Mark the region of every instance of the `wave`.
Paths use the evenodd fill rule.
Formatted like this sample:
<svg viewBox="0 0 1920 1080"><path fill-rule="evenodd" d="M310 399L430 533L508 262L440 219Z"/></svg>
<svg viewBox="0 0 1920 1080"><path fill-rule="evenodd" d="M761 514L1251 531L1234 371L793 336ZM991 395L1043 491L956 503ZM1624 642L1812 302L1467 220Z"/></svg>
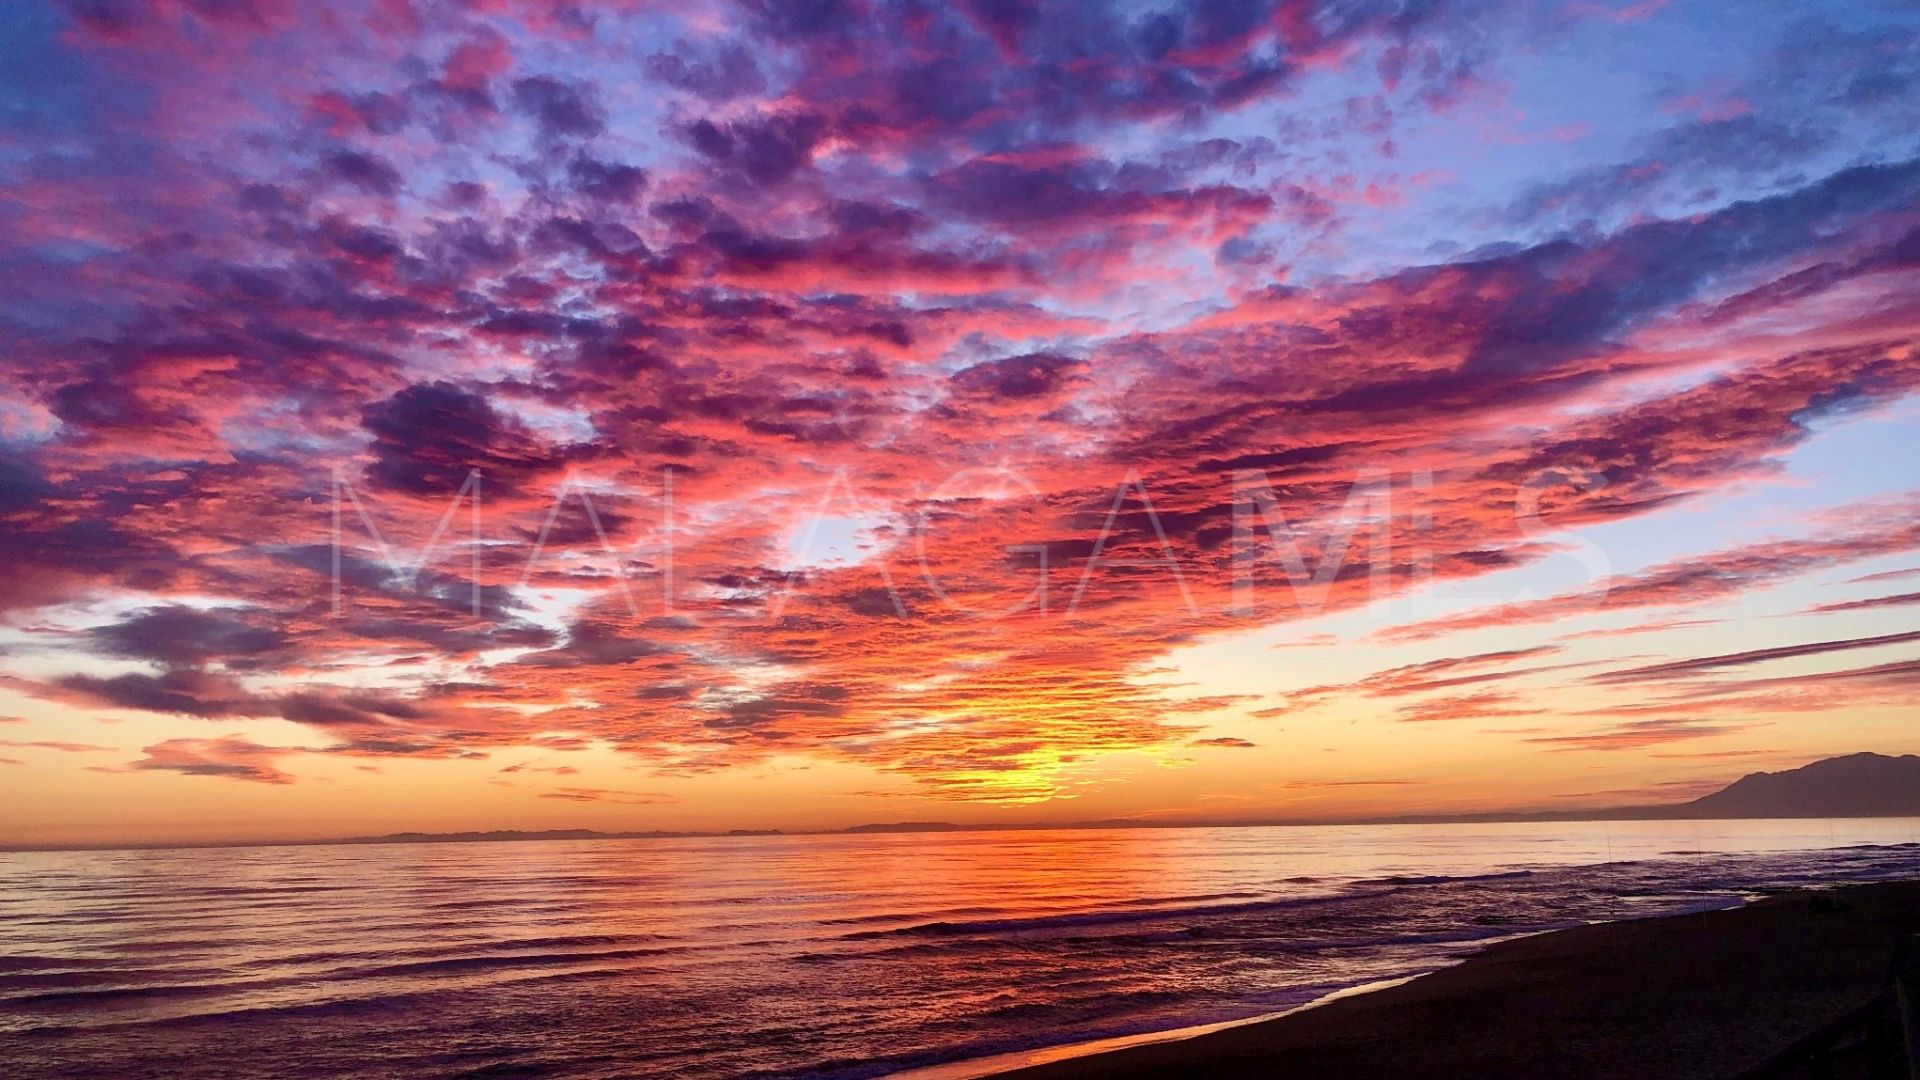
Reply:
<svg viewBox="0 0 1920 1080"><path fill-rule="evenodd" d="M1233 904L1134 909L1108 909L1031 917L966 921L938 921L887 930L863 931L841 935L840 940L857 941L909 936L949 937L956 936L1017 934L1027 932L1179 919L1205 919L1270 912L1340 903L1391 895L1397 890L1390 889L1370 892L1347 892L1321 896L1288 898Z"/></svg>
<svg viewBox="0 0 1920 1080"><path fill-rule="evenodd" d="M993 914L1006 911L1004 907L974 906L930 911L901 913L897 912L872 914L819 920L819 925L827 926L858 925L887 922L896 922L912 919L930 919L935 916L956 916Z"/></svg>
<svg viewBox="0 0 1920 1080"><path fill-rule="evenodd" d="M1450 884L1506 881L1533 877L1535 872L1530 870L1511 871L1471 875L1395 875L1373 878L1360 879L1357 884L1405 886L1424 886Z"/></svg>
<svg viewBox="0 0 1920 1080"><path fill-rule="evenodd" d="M943 937L1003 934L1166 920L1214 919L1389 897L1408 887L1506 882L1532 878L1536 873L1530 869L1471 875L1398 875L1354 880L1345 891L1321 895L1264 899L1232 904L1182 904L1178 901L1200 901L1262 894L1241 892L1119 901L1099 910L996 919L964 920L937 920L891 929L862 931L840 935L840 940L857 941L906 936Z"/></svg>
<svg viewBox="0 0 1920 1080"><path fill-rule="evenodd" d="M662 947L495 956L468 956L350 969L334 973L333 977L358 978L379 978L533 967L594 964L610 961L638 959L687 951L687 946L666 946Z"/></svg>
<svg viewBox="0 0 1920 1080"><path fill-rule="evenodd" d="M90 1032L110 1032L118 1030L166 1027L229 1027L238 1030L251 1023L286 1018L304 1018L311 1019L358 1016L373 1013L384 1013L419 1005L423 1000L459 993L447 990L411 990L398 992L340 996L314 1001L275 1005L248 1006L218 1011L132 1019L80 1026L72 1024L44 1024L17 1030L16 1035L50 1039Z"/></svg>
<svg viewBox="0 0 1920 1080"><path fill-rule="evenodd" d="M0 991L15 990L32 990L45 987L61 987L80 988L105 984L121 984L141 980L177 979L185 975L189 977L213 977L219 974L218 970L208 969L184 971L178 968L162 969L133 969L114 967L39 970L0 974ZM0 1001L21 999L0 997Z"/></svg>
<svg viewBox="0 0 1920 1080"><path fill-rule="evenodd" d="M114 959L102 957L39 955L0 955L0 973L43 971L89 967L112 968L120 962Z"/></svg>
<svg viewBox="0 0 1920 1080"><path fill-rule="evenodd" d="M182 983L148 986L123 986L55 991L18 995L5 999L10 1007L33 1006L95 1005L167 1000L225 994L241 987L257 989L260 984L208 983Z"/></svg>
<svg viewBox="0 0 1920 1080"><path fill-rule="evenodd" d="M820 920L819 926L855 925L922 920L928 923L950 921L954 916L997 915L1010 910L999 906L977 906L910 912L889 912ZM1184 895L1146 897L1109 901L1109 907L1113 909L1194 904L1209 901L1259 898L1268 894L1248 891L1235 891ZM1289 879L1309 881L1314 879Z"/></svg>

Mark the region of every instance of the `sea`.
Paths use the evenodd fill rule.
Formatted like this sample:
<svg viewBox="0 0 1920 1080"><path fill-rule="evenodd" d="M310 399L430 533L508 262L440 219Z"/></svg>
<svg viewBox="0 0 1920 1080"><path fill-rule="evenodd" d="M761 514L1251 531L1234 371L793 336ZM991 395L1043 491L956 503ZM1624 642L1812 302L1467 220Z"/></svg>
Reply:
<svg viewBox="0 0 1920 1080"><path fill-rule="evenodd" d="M1569 926L1739 905L1770 890L1920 876L1920 819L1878 819L1009 831L51 852L0 854L0 1074L13 1078L654 1077L964 1078L1084 1049L1282 1013L1333 995L1453 965L1494 940Z"/></svg>

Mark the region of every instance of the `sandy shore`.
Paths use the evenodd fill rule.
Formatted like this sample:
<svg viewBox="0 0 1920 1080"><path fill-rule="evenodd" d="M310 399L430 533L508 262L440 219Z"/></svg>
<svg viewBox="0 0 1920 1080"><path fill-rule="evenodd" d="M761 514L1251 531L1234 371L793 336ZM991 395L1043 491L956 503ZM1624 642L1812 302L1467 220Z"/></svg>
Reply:
<svg viewBox="0 0 1920 1080"><path fill-rule="evenodd" d="M1338 1000L1294 1015L1198 1036L1065 1060L1002 1074L1024 1080L1269 1077L1362 1079L1380 1077L1585 1080L1736 1077L1884 988L1896 942L1920 931L1920 881L1781 895L1738 909L1576 928L1497 944L1463 964L1378 992Z"/></svg>

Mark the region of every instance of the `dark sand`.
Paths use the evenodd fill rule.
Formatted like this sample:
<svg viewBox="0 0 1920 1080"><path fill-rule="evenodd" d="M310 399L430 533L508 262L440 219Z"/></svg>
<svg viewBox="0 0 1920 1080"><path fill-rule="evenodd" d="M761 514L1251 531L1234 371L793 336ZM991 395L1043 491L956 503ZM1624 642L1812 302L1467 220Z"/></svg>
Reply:
<svg viewBox="0 0 1920 1080"><path fill-rule="evenodd" d="M1026 1080L1082 1078L1340 1078L1409 1077L1425 1080L1721 1078L1738 1076L1886 988L1896 942L1920 930L1920 882L1858 886L1775 897L1738 909L1583 927L1496 944L1464 963L1389 989L1334 1001L1290 1016L1195 1037L1060 1061L1001 1074Z"/></svg>

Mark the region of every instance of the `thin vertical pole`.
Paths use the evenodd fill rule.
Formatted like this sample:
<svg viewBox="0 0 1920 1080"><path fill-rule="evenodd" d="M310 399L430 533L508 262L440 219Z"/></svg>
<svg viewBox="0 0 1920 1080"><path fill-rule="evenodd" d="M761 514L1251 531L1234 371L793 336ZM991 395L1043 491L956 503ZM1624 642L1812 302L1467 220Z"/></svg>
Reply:
<svg viewBox="0 0 1920 1080"><path fill-rule="evenodd" d="M1920 934L1907 937L1895 954L1894 969L1900 1018L1904 1033L1908 1073L1911 1080L1920 1080Z"/></svg>

